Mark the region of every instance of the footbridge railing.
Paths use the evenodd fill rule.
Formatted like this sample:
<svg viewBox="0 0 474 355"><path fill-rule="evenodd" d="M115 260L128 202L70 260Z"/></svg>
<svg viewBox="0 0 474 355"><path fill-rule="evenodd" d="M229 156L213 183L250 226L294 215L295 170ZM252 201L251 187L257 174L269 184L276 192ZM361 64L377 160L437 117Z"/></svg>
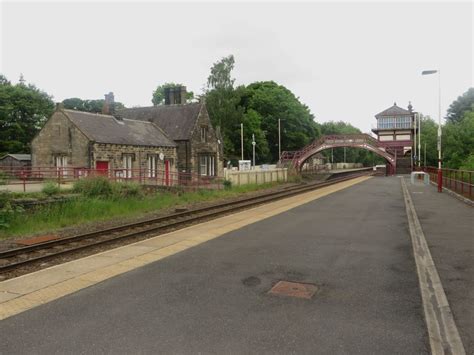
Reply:
<svg viewBox="0 0 474 355"><path fill-rule="evenodd" d="M291 168L301 169L304 162L312 156L326 149L342 147L350 147L366 149L375 153L385 158L394 168L396 164L396 159L394 155L384 147L374 138L367 134L348 134L346 135L327 135L323 136L297 151L283 151L280 160L280 164L284 165Z"/></svg>

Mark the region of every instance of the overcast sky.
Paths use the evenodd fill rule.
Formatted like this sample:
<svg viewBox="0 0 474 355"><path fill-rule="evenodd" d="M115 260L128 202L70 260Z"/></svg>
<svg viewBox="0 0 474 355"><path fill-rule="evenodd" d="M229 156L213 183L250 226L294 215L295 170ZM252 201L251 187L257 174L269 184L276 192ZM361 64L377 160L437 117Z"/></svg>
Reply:
<svg viewBox="0 0 474 355"><path fill-rule="evenodd" d="M151 106L151 93L157 85L168 81L181 82L197 94L201 92L212 64L224 56L234 54L236 62L234 76L238 84L248 84L255 81L272 80L287 87L310 108L317 121L344 120L368 133L376 113L396 103L405 108L410 100L416 110L437 118L437 76L420 76L421 70L442 68L442 108L444 112L452 101L473 85L473 2L382 2L268 2L256 3L176 2L172 3L154 2L34 2L2 2L1 72L16 83L20 74L59 101L69 97L102 98L105 93L113 91L117 100L128 106Z"/></svg>

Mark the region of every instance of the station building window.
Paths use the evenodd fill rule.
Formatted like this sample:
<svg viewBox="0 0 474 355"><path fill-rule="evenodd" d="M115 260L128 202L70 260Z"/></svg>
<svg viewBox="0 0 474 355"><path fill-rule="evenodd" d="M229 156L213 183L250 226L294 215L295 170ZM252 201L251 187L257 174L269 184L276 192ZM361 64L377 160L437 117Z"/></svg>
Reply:
<svg viewBox="0 0 474 355"><path fill-rule="evenodd" d="M133 174L133 166L134 154L123 154L122 156L123 172L123 176L126 178L132 178Z"/></svg>
<svg viewBox="0 0 474 355"><path fill-rule="evenodd" d="M67 176L67 172L68 158L66 155L55 155L54 158L54 163L57 173L61 175L62 176Z"/></svg>
<svg viewBox="0 0 474 355"><path fill-rule="evenodd" d="M199 175L204 176L215 176L215 156L213 155L200 155L199 158Z"/></svg>

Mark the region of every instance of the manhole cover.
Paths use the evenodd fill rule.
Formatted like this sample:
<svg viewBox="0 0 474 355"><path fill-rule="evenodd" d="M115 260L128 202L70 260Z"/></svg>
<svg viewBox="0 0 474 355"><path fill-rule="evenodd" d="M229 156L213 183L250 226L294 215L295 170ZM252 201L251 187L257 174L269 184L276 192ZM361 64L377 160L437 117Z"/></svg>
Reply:
<svg viewBox="0 0 474 355"><path fill-rule="evenodd" d="M317 292L318 288L316 285L305 283L301 283L285 281L280 281L276 284L275 284L269 292L271 294L281 295L285 296L301 298L307 299L311 299L313 295Z"/></svg>

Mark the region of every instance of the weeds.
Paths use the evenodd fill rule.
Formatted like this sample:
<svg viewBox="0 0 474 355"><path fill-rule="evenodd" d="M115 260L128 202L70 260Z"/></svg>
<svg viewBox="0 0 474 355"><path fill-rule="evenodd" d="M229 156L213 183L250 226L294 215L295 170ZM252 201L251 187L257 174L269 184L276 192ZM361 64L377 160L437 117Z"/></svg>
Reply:
<svg viewBox="0 0 474 355"><path fill-rule="evenodd" d="M134 217L148 213L183 205L224 198L235 197L245 192L250 192L275 186L277 183L272 183L260 185L251 185L235 186L228 189L218 190L201 190L190 192L173 193L169 192L160 192L145 196L140 185L126 183L110 184L110 189L103 183L87 182L86 188L81 184L81 189L75 191L87 191L86 194L91 196L45 206L26 211L11 210L11 206L6 209L3 215L7 225L0 232L0 238L4 238L37 233L50 232L68 226L82 225L89 222L109 220L113 218ZM102 198L105 194L109 198Z"/></svg>
<svg viewBox="0 0 474 355"><path fill-rule="evenodd" d="M87 197L109 197L113 194L113 189L112 182L108 178L104 177L92 177L90 178L84 178L76 181L73 186L73 192L82 194Z"/></svg>
<svg viewBox="0 0 474 355"><path fill-rule="evenodd" d="M42 189L42 193L49 197L56 195L60 193L60 188L57 183L56 183L52 181L49 181L45 183Z"/></svg>

